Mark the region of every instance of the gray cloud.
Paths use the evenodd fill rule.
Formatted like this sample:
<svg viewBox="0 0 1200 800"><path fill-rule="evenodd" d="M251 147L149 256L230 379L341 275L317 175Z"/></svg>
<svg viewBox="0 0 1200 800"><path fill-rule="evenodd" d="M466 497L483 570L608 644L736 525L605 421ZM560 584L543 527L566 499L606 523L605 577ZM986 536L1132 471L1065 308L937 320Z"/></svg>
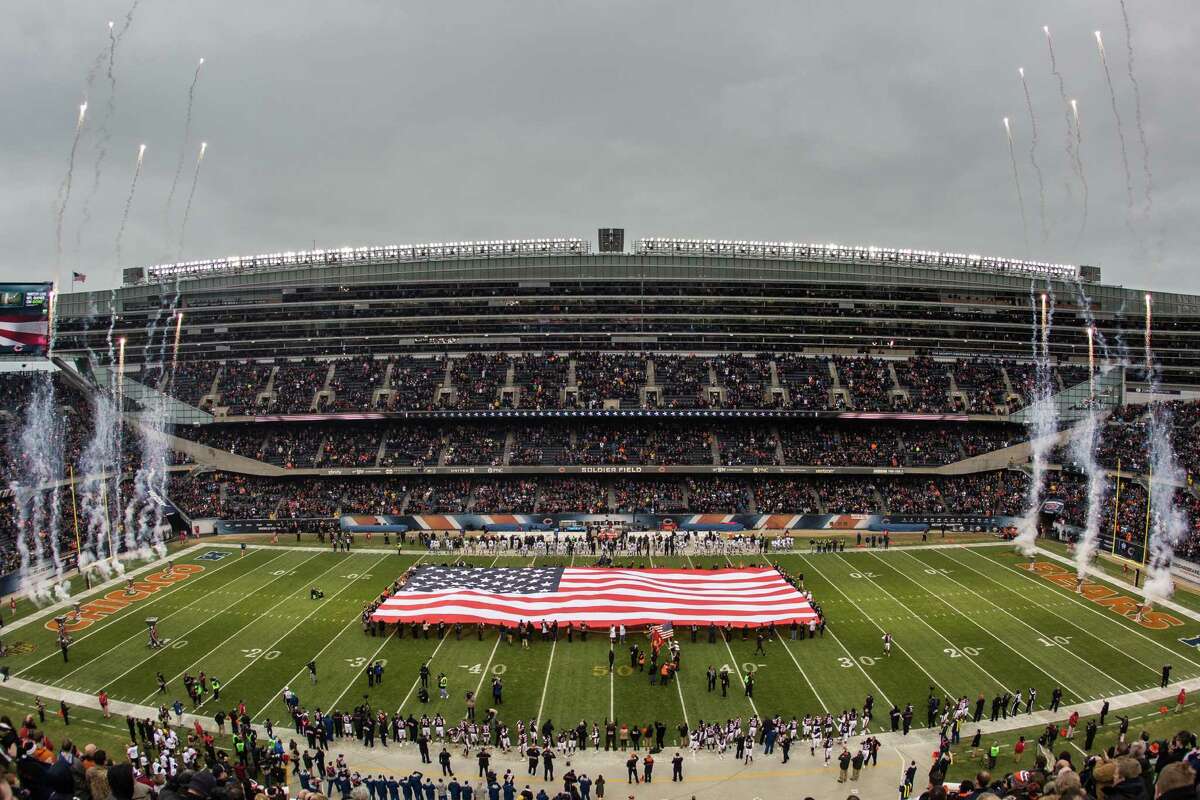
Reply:
<svg viewBox="0 0 1200 800"><path fill-rule="evenodd" d="M465 2L416 5L354 0L334 4L302 0L281 4L144 0L122 44L117 66L120 89L104 181L79 251L74 248L82 191L68 208L66 270L80 269L99 287L115 281L114 241L139 142L149 147L123 246L129 265L175 259L182 205L177 194L170 233L162 215L179 151L187 91L199 56L207 59L196 97L191 148L210 143L189 227L186 258L308 247L555 235L593 235L597 225L624 225L631 235L677 235L876 244L1025 256L1000 117L1011 116L1020 155L1029 134L1016 67L1025 67L1041 125L1041 152L1054 231L1046 246L1033 237L1032 258L1102 265L1108 282L1200 293L1200 275L1190 255L1200 249L1198 164L1189 147L1198 119L1200 17L1188 0L1129 4L1156 182L1154 215L1129 235L1117 139L1091 31L1103 29L1121 110L1133 119L1118 3L897 3ZM12 8L0 33L0 100L9 124L0 127L1 280L53 276L53 210L88 66L107 38L106 20L124 17L125 0L58 0ZM1080 101L1091 202L1089 232L1077 245L1078 208L1067 200L1063 117L1046 59L1041 25L1050 25L1069 92ZM76 168L90 177L96 131L85 131ZM1027 159L1019 159L1028 202L1035 183ZM105 81L96 81L92 108L105 100Z"/></svg>

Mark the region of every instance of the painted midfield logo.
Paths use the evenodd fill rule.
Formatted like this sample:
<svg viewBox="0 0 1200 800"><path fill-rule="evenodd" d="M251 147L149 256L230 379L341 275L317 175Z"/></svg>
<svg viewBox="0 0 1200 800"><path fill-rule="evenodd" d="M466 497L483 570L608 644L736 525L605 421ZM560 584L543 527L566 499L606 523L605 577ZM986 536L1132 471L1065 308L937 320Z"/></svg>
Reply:
<svg viewBox="0 0 1200 800"><path fill-rule="evenodd" d="M210 551L198 557L198 560L213 561L217 561L227 557L228 553L221 551Z"/></svg>

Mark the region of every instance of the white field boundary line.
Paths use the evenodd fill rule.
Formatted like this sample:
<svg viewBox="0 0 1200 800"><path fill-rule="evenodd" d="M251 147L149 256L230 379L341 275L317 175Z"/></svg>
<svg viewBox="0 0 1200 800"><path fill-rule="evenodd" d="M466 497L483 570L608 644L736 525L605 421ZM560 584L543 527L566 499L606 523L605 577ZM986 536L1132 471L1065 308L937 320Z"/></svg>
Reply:
<svg viewBox="0 0 1200 800"><path fill-rule="evenodd" d="M1027 580L1056 596L1069 598L1077 605L1123 629L1133 633L1167 652L1174 657L1181 659L1199 668L1200 663L1180 653L1164 644L1146 635L1131 625L1125 624L1121 621L1124 617L1114 614L1106 614L1089 601L1078 597L1072 592L1062 589L1056 591L1054 584L1040 580L1031 575L1027 571L989 559L979 553L974 555L985 560L988 564L1001 567L1022 576ZM1110 586L1120 591L1125 591L1111 582L1106 582Z"/></svg>
<svg viewBox="0 0 1200 800"><path fill-rule="evenodd" d="M114 588L119 587L129 578L136 577L153 570L169 561L189 556L196 550L205 548L205 545L197 544L160 559L149 562L137 568L93 586L82 595L74 596L69 600L57 602L39 609L34 613L8 623L5 628L9 631L16 630L29 624L56 616L61 611L71 608L75 602L81 602Z"/></svg>
<svg viewBox="0 0 1200 800"><path fill-rule="evenodd" d="M299 680L307 668L305 664L298 670L296 674L268 699L267 703L255 714L253 718L258 718L269 708L274 699L281 696L284 687L288 687ZM310 659L314 661L323 655L328 648L334 644L351 626L360 621L357 616L353 616L341 630L336 634ZM420 556L411 566L417 566L428 554ZM353 681L352 677L351 686Z"/></svg>
<svg viewBox="0 0 1200 800"><path fill-rule="evenodd" d="M106 655L110 652L120 649L123 645L135 639L144 637L148 635L144 629L139 631L111 646L105 653L100 656ZM199 602L208 598L209 594L200 594L198 597L186 605L160 618L160 623L184 611ZM234 579L237 580L251 576L263 568L268 566L285 554L279 554L256 566ZM72 675L81 670L90 667L94 665L97 659L91 659L60 678L57 681L64 681ZM173 641L177 641L192 630L198 626L194 626L180 636L173 637ZM181 587L187 582L180 582ZM217 570L213 570L213 574L220 569ZM222 565L222 568L229 565ZM235 561L231 563L239 563Z"/></svg>
<svg viewBox="0 0 1200 800"><path fill-rule="evenodd" d="M866 613L858 603L847 594L833 581L812 564L807 557L801 556L810 569L828 583L845 599L850 602L863 618L868 620L882 633L886 635L887 631L878 624L873 616ZM954 696L928 671L922 663L897 642L892 644L921 670L933 685L937 686L946 696Z"/></svg>
<svg viewBox="0 0 1200 800"><path fill-rule="evenodd" d="M1010 587L992 577L986 573L976 569L968 564L952 557L945 556L953 563L970 570L991 583L1021 597L1023 599L1041 608L1090 638L1101 643L1110 649L1142 666L1156 675L1160 673L1159 668L1145 662L1128 652L1116 646L1048 606L1043 605L1033 598L1024 595L1020 595Z"/></svg>
<svg viewBox="0 0 1200 800"><path fill-rule="evenodd" d="M48 701L66 700L70 706L99 711L99 704L96 696L79 691L64 689L14 677L3 687L30 697L32 709L32 697L38 696ZM1200 692L1200 677L1174 684L1167 690L1155 688L1110 698L1110 714L1135 706L1157 703L1173 706L1179 688L1186 689L1189 694ZM1006 732L1060 722L1066 719L1067 714L1041 710L991 723L986 718L978 725L985 736L992 736ZM899 733L883 732L876 735L884 745L911 748L922 748L921 753L938 744L938 730L914 727L909 736L904 737ZM110 700L110 712L115 716L133 716L137 718L155 718L159 710L153 707L117 700ZM202 729L216 733L215 725L210 716L185 712L179 725L190 728L199 723ZM1103 701L1097 700L1078 704L1073 707L1082 717L1098 715ZM119 725L109 725L114 730L124 730ZM1104 727L1113 728L1116 722L1110 722ZM256 730L263 731L262 726L256 725ZM353 742L347 747L358 747Z"/></svg>
<svg viewBox="0 0 1200 800"><path fill-rule="evenodd" d="M1074 695L1077 700L1084 700L1088 699L1088 694L1080 692L1078 688L1071 685L1056 676L1011 645L1002 637L993 632L969 616L963 613L953 605L927 589L918 581L902 570L896 569L895 565L888 565L893 569L903 578L917 587L924 593L955 613L957 615L968 621L974 626L994 639L1004 648L1016 654L1016 655L1052 681L1055 685L1060 686L1069 691ZM959 651L964 658L972 659L972 663L975 663L971 656L964 650L959 647ZM1097 669L1096 671L1108 680L1114 680L1110 677ZM877 586L891 597L890 593L876 582ZM878 559L881 564L887 565L883 559ZM1039 633L1034 628L1028 628L1036 633ZM1124 687L1118 683L1119 687L1124 688L1128 691L1128 687ZM980 596L972 591L976 598ZM943 636L943 639L950 641ZM1073 657L1079 659L1077 655ZM1018 620L1020 624L1025 625ZM956 646L951 644L952 647Z"/></svg>
<svg viewBox="0 0 1200 800"><path fill-rule="evenodd" d="M195 581L185 580L161 590L151 599L144 603L132 603L124 610L113 615L101 624L72 640L72 646L124 619L135 611L143 612L159 601L169 596L186 585L194 586L205 578L214 575L232 564L237 563L236 558L211 570L207 570ZM57 654L53 651L47 655L18 671L16 675L22 675ZM22 625L31 622L33 618L25 618L9 626L9 631ZM258 567L254 567L248 572L252 572ZM139 631L136 635L140 636L143 632ZM264 563L270 563L273 558Z"/></svg>
<svg viewBox="0 0 1200 800"><path fill-rule="evenodd" d="M904 611L910 617L918 621L948 645L961 653L963 658L969 662L1001 689L1007 691L1008 687L993 674L978 664L961 646L956 644L931 625L919 614L897 599L893 594L883 587L874 578L866 577L869 582L886 595ZM1000 638L952 607L947 603L926 590L917 583L916 584L923 592L953 610L957 614L970 622L981 630L990 638L1019 657L1027 661L1053 681L1057 681L1051 676L1012 647L1005 644ZM852 569L856 569L846 559L842 558L843 563ZM1079 696L1078 692L1071 691Z"/></svg>
<svg viewBox="0 0 1200 800"><path fill-rule="evenodd" d="M823 699L817 691L814 685L786 643L783 636L780 634L779 642L794 664L804 681L808 686L826 714L831 713ZM727 563L731 568L735 566L728 555L725 556ZM875 688L879 691L881 696L886 700L886 695L876 686ZM874 681L868 676L868 680L874 685ZM858 669L862 669L861 664ZM769 559L767 563L771 563ZM866 674L864 670L864 675Z"/></svg>
<svg viewBox="0 0 1200 800"><path fill-rule="evenodd" d="M264 612L257 615L247 623L235 631L202 656L190 663L181 671L166 682L169 684L173 683L206 658L221 649L231 640L247 628L260 620L288 600L299 591L303 591L302 588L287 594ZM277 581L291 576L285 574L276 577L247 594L255 594L272 585ZM290 571L297 570L318 556L315 554L293 566ZM340 561L334 564L313 578L315 580L342 565ZM152 692L143 699L143 703L148 701L158 693ZM139 664L127 672L136 669L142 665ZM213 618L209 618L203 622L209 622Z"/></svg>
<svg viewBox="0 0 1200 800"><path fill-rule="evenodd" d="M264 654L272 650L305 622L334 599L364 578L360 576L356 579L348 581L340 588L331 595L317 604L303 617L284 633L269 644L263 647L258 657L247 659L247 664L239 670L222 684L223 689L233 682L243 673L261 660ZM383 560L383 556L371 564L369 569L373 571ZM207 697L197 708L201 708L211 699ZM389 637L384 636L384 642Z"/></svg>

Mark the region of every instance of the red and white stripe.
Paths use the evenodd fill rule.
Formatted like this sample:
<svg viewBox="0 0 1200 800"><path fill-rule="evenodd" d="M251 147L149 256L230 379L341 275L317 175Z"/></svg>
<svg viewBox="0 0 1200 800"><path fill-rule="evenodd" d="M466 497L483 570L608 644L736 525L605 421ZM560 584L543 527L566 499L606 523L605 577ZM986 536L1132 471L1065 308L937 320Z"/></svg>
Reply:
<svg viewBox="0 0 1200 800"><path fill-rule="evenodd" d="M429 592L400 592L388 598L372 617L383 622L436 621L517 625L519 621L585 622L592 627L615 625L648 625L669 621L676 625L713 623L738 627L817 620L817 615L803 595L772 568L708 570L565 568L558 591L528 594L487 592L448 585L445 589Z"/></svg>

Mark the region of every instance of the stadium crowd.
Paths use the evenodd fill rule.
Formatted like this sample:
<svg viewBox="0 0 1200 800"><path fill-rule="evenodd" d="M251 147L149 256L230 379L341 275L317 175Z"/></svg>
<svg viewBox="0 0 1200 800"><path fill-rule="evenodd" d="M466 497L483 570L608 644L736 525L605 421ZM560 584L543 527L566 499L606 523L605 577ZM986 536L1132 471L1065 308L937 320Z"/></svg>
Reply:
<svg viewBox="0 0 1200 800"><path fill-rule="evenodd" d="M885 359L872 356L818 356L768 352L706 356L669 353L468 353L452 356L364 355L317 360L312 358L181 362L169 381L160 369L140 367L135 376L194 406L215 394L206 405L232 414L350 413L377 410L480 410L516 407L530 409L597 408L606 400L618 401L620 407L839 410L844 404L830 395L835 373L854 410L994 414L997 407L1013 412L1028 402L1034 390L1035 372L1031 364L1009 360L938 360L922 355ZM1056 390L1086 380L1086 368L1062 363L1053 369ZM657 399L642 399L641 390L649 385L659 389ZM952 378L967 404L950 395Z"/></svg>

